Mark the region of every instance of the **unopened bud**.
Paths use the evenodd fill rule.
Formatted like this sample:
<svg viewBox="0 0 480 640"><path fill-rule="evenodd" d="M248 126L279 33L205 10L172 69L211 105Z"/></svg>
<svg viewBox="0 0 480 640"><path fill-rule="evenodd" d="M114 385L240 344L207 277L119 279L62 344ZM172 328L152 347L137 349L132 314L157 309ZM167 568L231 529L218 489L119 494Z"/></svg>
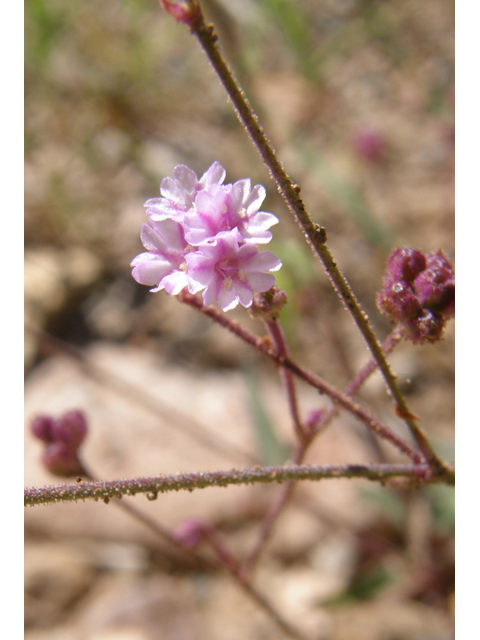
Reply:
<svg viewBox="0 0 480 640"><path fill-rule="evenodd" d="M427 262L427 268L418 275L413 283L413 287L423 307L450 317L454 315L455 293L455 280L452 266L441 251L428 255Z"/></svg>
<svg viewBox="0 0 480 640"><path fill-rule="evenodd" d="M55 421L53 417L45 415L38 415L31 421L30 429L33 435L44 442L49 443L53 441L53 428L55 425Z"/></svg>
<svg viewBox="0 0 480 640"><path fill-rule="evenodd" d="M249 314L255 318L262 318L268 321L272 321L277 319L281 310L287 302L287 296L285 292L275 285L269 290L262 293L255 293L253 299L252 305L249 309Z"/></svg>
<svg viewBox="0 0 480 640"><path fill-rule="evenodd" d="M439 340L442 336L447 319L454 316L455 302L455 279L452 265L446 256L440 251L431 253L426 256L420 251L409 248L395 248L388 259L386 274L383 281L383 288L377 295L377 303L382 313L388 317L390 321L398 323L404 327L407 337L414 343L433 342Z"/></svg>
<svg viewBox="0 0 480 640"><path fill-rule="evenodd" d="M48 445L42 456L42 462L47 470L54 475L64 477L78 476L83 474L83 468L77 456L76 450L72 450L64 443L59 441Z"/></svg>
<svg viewBox="0 0 480 640"><path fill-rule="evenodd" d="M174 18L178 21L192 26L192 24L195 18L197 18L200 12L200 8L198 0L159 0L161 6Z"/></svg>
<svg viewBox="0 0 480 640"><path fill-rule="evenodd" d="M54 439L63 442L72 449L77 449L84 439L87 433L87 424L83 413L77 410L73 410L66 413L57 420L53 427L53 431Z"/></svg>
<svg viewBox="0 0 480 640"><path fill-rule="evenodd" d="M193 549L199 545L203 540L207 532L206 525L200 520L196 518L191 518L184 521L175 531L174 536L177 542L186 547Z"/></svg>
<svg viewBox="0 0 480 640"><path fill-rule="evenodd" d="M427 261L425 256L421 251L406 247L400 247L392 250L387 263L387 273L394 282L404 280L411 283L419 273L425 269L427 265Z"/></svg>
<svg viewBox="0 0 480 640"><path fill-rule="evenodd" d="M46 445L42 458L42 462L48 471L55 475L67 477L84 474L83 468L78 456L78 449L87 434L87 422L82 412L75 410L66 412L59 419L46 415L36 416L32 421L30 427L32 434Z"/></svg>

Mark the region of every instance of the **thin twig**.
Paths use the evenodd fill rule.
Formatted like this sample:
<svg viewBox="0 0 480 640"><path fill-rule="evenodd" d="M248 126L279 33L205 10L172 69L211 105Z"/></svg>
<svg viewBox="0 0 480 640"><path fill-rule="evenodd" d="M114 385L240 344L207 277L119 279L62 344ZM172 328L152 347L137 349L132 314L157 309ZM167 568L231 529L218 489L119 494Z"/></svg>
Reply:
<svg viewBox="0 0 480 640"><path fill-rule="evenodd" d="M378 362L372 358L366 364L359 372L349 383L345 389L344 394L351 397L358 391L367 379L378 367ZM392 352L403 337L402 331L396 326L381 346L382 352L386 355ZM315 426L315 433L319 433L323 432L330 422L339 412L340 408L336 405L332 405L324 414Z"/></svg>
<svg viewBox="0 0 480 640"><path fill-rule="evenodd" d="M291 372L286 367L280 367L280 373L293 423L294 430L298 440L303 443L308 435L303 427L299 413L297 395L295 387L295 383ZM278 355L282 357L289 357L289 351L283 331L278 319L263 321L270 337Z"/></svg>
<svg viewBox="0 0 480 640"><path fill-rule="evenodd" d="M242 340L279 365L286 368L322 393L327 395L335 402L354 415L368 427L374 433L388 441L403 453L409 457L416 463L422 463L424 459L423 455L416 451L407 443L390 429L381 423L367 410L340 391L302 367L293 362L290 358L278 355L268 342L250 333L236 322L228 318L225 314L221 314L212 307L204 307L200 299L196 296L183 291L178 295L178 299L196 309L233 333Z"/></svg>
<svg viewBox="0 0 480 640"><path fill-rule="evenodd" d="M158 494L185 490L190 491L211 487L224 487L235 485L261 483L265 484L285 482L289 480L308 480L315 481L339 478L361 478L382 482L395 477L403 477L425 482L447 482L444 477L433 475L429 466L424 464L376 464L368 465L358 464L336 465L293 465L232 469L227 471L199 472L131 479L90 482L52 486L26 488L24 494L25 506L63 502L92 500L96 501L101 500L106 501L123 496L133 496L139 493L150 494L151 500Z"/></svg>

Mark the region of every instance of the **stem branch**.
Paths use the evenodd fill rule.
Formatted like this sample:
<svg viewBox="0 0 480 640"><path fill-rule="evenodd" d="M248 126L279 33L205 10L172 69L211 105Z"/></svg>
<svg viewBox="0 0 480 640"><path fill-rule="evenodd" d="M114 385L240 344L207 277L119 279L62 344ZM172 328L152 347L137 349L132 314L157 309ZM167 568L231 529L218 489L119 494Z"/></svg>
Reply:
<svg viewBox="0 0 480 640"><path fill-rule="evenodd" d="M232 485L263 483L281 483L291 480L308 480L315 481L338 478L360 478L382 482L394 477L402 477L421 482L448 482L444 477L433 475L429 466L425 464L374 464L370 465L351 464L347 465L296 465L234 469L225 471L185 473L176 475L120 480L89 482L51 486L26 488L24 496L25 506L83 500L102 500L107 502L111 499L126 496L133 496L139 493L148 494L150 499L154 499L158 494L184 490L190 491L211 487L225 487Z"/></svg>

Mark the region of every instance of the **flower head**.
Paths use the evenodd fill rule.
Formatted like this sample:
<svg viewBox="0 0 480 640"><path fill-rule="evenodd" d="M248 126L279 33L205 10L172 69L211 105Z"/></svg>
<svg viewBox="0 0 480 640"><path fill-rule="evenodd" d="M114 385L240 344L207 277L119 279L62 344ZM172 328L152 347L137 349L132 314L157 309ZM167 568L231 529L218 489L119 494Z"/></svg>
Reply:
<svg viewBox="0 0 480 640"><path fill-rule="evenodd" d="M249 179L240 180L233 184L223 184L226 174L224 168L215 161L200 179L185 165L176 165L172 177L163 178L160 188L161 197L148 200L145 204L149 224L142 225L141 240L147 250L132 260L132 275L139 283L151 286L153 292L163 289L174 296L187 286L190 293L203 292L204 305L209 305L216 301L224 311L234 308L239 303L246 307L251 306L254 292L266 292L274 283L274 276L270 272L280 268L282 262L270 251L258 251L257 244L266 244L271 238L270 227L279 221L273 214L259 210L265 196L265 190L260 184L252 187Z"/></svg>
<svg viewBox="0 0 480 640"><path fill-rule="evenodd" d="M404 328L409 339L415 343L433 342L441 338L447 319L454 316L455 300L455 279L452 265L446 256L440 251L431 253L425 256L422 252L408 248L395 248L388 259L386 274L383 281L383 288L377 295L377 303L382 313L392 321L401 324Z"/></svg>

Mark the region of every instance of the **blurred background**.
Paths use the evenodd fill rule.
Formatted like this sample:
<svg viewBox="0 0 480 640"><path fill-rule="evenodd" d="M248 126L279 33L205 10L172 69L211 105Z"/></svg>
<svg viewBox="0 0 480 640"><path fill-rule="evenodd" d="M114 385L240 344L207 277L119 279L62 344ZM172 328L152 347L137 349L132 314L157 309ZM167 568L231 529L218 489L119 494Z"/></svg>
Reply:
<svg viewBox="0 0 480 640"><path fill-rule="evenodd" d="M276 370L233 337L162 291L154 295L131 278L130 261L143 250L139 238L144 200L159 195L159 182L182 162L201 174L217 159L227 170L227 183L246 177L268 189L263 208L279 217L270 247L284 262L276 280L290 298L281 318L294 358L342 389L368 357L367 349L283 203L195 39L151 0L89 0L80 4L54 0L26 0L25 151L26 485L58 482L40 466L41 446L28 432L29 420L38 413L58 415L72 408L84 410L91 430L84 448L84 461L98 478L113 478L286 462L294 438ZM454 260L454 2L447 0L203 0L202 7L219 34L219 44L261 120L289 175L298 183L311 218L327 228L329 245L382 340L391 328L374 307L390 248L406 245L428 252L442 249ZM453 637L453 489L438 486L415 492L350 480L302 486L296 502L285 512L258 570L257 584L286 615L315 637L336 640L441 640ZM26 640L203 640L280 637L272 622L222 574L207 574L111 505L89 504L38 507L26 510ZM426 346L400 345L390 359L410 405L441 455L453 460L453 322L441 343ZM135 503L173 529L193 515L215 524L235 553L248 554L262 517L279 488L239 487L161 497L154 503L137 496ZM343 413L310 449L308 463L400 461L395 451L369 438L361 425ZM363 403L405 437L403 422L394 416L380 376L374 375L359 395ZM302 415L329 402L299 383ZM242 307L228 314L259 335L264 331Z"/></svg>

